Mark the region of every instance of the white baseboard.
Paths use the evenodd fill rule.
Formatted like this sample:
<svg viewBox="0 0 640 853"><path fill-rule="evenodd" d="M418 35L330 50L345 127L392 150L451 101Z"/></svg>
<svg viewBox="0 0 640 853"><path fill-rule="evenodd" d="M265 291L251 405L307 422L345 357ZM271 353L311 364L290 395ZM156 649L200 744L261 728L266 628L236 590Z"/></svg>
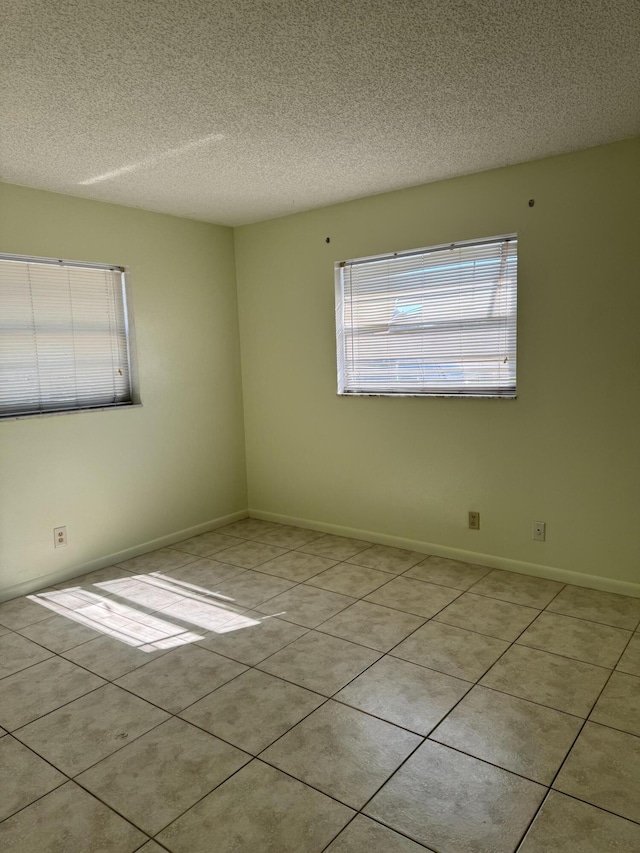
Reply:
<svg viewBox="0 0 640 853"><path fill-rule="evenodd" d="M92 571L103 568L218 528L249 516L278 523L307 528L332 534L449 558L471 563L549 579L571 584L640 598L640 584L497 556L354 528L258 510L251 509L240 511L202 523L97 559L48 574L33 578L0 590L0 602L28 594Z"/></svg>
<svg viewBox="0 0 640 853"><path fill-rule="evenodd" d="M62 582L86 573L112 565L143 554L218 528L247 517L248 513L245 509L222 517L187 528L103 557L98 558L87 563L72 566L56 572L36 577L11 586L0 589L0 602L25 595Z"/></svg>
<svg viewBox="0 0 640 853"><path fill-rule="evenodd" d="M460 549L452 548L431 543L333 524L267 512L249 508L248 516L273 522L312 529L322 532L410 550L422 553L440 556L465 562L526 574L570 584L640 598L640 583L634 583L601 576L577 572L570 570Z"/></svg>

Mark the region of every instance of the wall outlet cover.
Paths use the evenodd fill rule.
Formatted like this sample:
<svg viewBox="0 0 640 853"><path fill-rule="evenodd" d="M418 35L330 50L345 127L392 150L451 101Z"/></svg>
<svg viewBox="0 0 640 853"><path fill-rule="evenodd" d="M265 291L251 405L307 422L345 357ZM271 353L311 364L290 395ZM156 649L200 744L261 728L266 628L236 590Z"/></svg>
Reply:
<svg viewBox="0 0 640 853"><path fill-rule="evenodd" d="M480 530L480 516L479 512L471 511L468 514L468 523L469 529L476 530Z"/></svg>

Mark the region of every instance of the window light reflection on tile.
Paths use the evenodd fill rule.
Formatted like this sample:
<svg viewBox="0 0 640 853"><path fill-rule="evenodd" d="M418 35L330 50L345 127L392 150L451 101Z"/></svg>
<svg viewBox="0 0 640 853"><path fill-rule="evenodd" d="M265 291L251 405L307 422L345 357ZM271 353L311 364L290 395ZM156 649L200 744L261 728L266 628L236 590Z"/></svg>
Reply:
<svg viewBox="0 0 640 853"><path fill-rule="evenodd" d="M137 575L130 578L101 582L95 585L111 595L130 600L153 609L157 607L157 594L170 595L172 600L162 604L162 615L177 618L209 631L221 633L258 623L246 617L241 617L241 611L233 606L234 599L216 592L156 572L149 575Z"/></svg>
<svg viewBox="0 0 640 853"><path fill-rule="evenodd" d="M129 602L140 605L154 611L162 609L181 599L181 592L175 592L161 585L154 584L150 578L146 576L132 577L105 582L96 583L95 586L114 599L125 599Z"/></svg>
<svg viewBox="0 0 640 853"><path fill-rule="evenodd" d="M53 591L27 597L31 600L48 608L56 613L146 652L170 648L203 639L200 635L160 618L141 612L108 598L78 588L73 590ZM77 602L79 598L84 598L84 606L78 606ZM76 605L70 609L69 603Z"/></svg>
<svg viewBox="0 0 640 853"><path fill-rule="evenodd" d="M260 624L260 620L245 616L233 606L233 598L156 572L149 575L141 575L93 584L100 592L93 592L78 586L32 595L27 598L70 619L146 652L171 648L200 640L205 637L167 619L172 617L209 631L227 633ZM153 615L136 609L118 598L161 612Z"/></svg>
<svg viewBox="0 0 640 853"><path fill-rule="evenodd" d="M186 598L181 601L166 608L162 613L190 623L208 631L212 631L216 633L224 633L244 627L258 624L258 620L252 619L225 607L206 602L199 602Z"/></svg>
<svg viewBox="0 0 640 853"><path fill-rule="evenodd" d="M110 594L129 598L134 594L140 598L139 603L146 604L144 597L146 593L149 599L155 592L160 597L164 592L167 597L167 604L171 604L186 597L201 601L208 601L212 599L222 603L226 602L233 603L234 599L221 593L214 591L165 575L158 571L150 574L134 575L130 577L96 583L95 586Z"/></svg>

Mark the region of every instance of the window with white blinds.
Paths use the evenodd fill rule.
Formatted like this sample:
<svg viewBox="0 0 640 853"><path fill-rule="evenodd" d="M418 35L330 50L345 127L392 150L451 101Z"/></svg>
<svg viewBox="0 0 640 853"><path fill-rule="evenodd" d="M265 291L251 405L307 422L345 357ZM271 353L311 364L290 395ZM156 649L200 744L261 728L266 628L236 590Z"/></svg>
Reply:
<svg viewBox="0 0 640 853"><path fill-rule="evenodd" d="M5 417L126 405L132 403L132 392L124 272L123 268L16 256L0 255L0 417Z"/></svg>
<svg viewBox="0 0 640 853"><path fill-rule="evenodd" d="M493 397L516 397L516 376L517 236L507 236L336 263L336 306L338 393L345 395L407 395Z"/></svg>

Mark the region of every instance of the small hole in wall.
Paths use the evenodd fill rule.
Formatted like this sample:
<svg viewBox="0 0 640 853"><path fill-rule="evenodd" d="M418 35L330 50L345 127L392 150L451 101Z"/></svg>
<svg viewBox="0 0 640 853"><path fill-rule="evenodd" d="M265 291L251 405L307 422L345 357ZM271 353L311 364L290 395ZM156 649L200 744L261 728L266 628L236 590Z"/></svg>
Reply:
<svg viewBox="0 0 640 853"><path fill-rule="evenodd" d="M530 200L529 198L528 205L529 207L533 207L535 203L535 201L532 197Z"/></svg>
<svg viewBox="0 0 640 853"><path fill-rule="evenodd" d="M326 237L325 243L326 242L328 245L330 242L330 237Z"/></svg>

